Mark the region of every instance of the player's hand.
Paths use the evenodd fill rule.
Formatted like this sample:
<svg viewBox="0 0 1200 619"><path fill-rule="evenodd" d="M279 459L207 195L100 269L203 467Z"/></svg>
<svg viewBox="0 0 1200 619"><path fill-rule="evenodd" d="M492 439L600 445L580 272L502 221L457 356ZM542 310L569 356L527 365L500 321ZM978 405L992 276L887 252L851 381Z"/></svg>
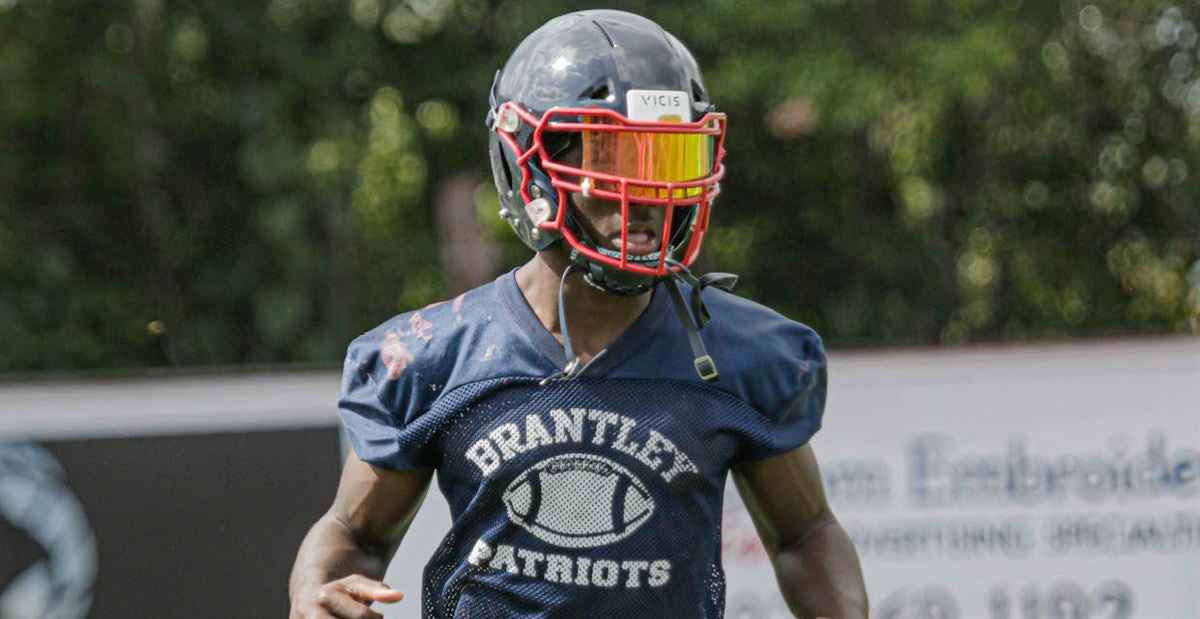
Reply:
<svg viewBox="0 0 1200 619"><path fill-rule="evenodd" d="M351 575L306 591L299 592L291 617L295 619L382 619L383 615L369 608L370 602L396 603L404 597L402 593L381 582L358 575Z"/></svg>

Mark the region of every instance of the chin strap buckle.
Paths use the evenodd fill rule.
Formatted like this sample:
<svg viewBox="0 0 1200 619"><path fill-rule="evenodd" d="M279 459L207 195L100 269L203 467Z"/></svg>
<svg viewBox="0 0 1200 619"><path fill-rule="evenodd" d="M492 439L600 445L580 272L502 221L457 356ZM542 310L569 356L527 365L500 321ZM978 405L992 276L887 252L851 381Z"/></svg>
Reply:
<svg viewBox="0 0 1200 619"><path fill-rule="evenodd" d="M682 323L694 357L694 367L698 375L706 382L713 382L719 379L719 373L715 362L707 352L702 339L699 334L699 330L702 326L701 315L706 322L708 318L707 309L702 314L696 313L689 309L675 279L683 278L671 277L664 283L675 308L676 312Z"/></svg>
<svg viewBox="0 0 1200 619"><path fill-rule="evenodd" d="M706 354L702 356L694 359L694 366L699 376L704 380L708 382L713 382L720 378L716 365L711 356Z"/></svg>

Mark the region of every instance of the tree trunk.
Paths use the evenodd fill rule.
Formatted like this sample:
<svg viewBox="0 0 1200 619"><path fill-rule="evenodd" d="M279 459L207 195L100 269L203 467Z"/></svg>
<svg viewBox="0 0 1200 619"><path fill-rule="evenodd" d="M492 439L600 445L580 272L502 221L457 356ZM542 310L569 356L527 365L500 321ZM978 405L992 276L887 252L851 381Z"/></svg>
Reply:
<svg viewBox="0 0 1200 619"><path fill-rule="evenodd" d="M435 217L439 240L439 249L442 265L444 286L448 294L455 295L478 286L492 279L497 275L499 252L495 241L487 235L478 219L474 198L476 188L479 182L478 177L472 172L459 172L448 177L439 184L435 201Z"/></svg>

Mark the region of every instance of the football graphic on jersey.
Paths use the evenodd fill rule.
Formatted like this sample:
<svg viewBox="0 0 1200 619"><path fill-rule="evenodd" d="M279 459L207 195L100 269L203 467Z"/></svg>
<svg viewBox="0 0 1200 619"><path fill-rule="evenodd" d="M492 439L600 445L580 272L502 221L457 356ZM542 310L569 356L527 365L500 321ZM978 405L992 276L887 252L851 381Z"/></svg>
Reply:
<svg viewBox="0 0 1200 619"><path fill-rule="evenodd" d="M502 496L510 520L544 541L563 547L595 547L612 543L628 536L650 518L654 509L654 501L641 481L626 468L604 457L586 454L573 453L556 456L539 462L523 472L507 487Z"/></svg>

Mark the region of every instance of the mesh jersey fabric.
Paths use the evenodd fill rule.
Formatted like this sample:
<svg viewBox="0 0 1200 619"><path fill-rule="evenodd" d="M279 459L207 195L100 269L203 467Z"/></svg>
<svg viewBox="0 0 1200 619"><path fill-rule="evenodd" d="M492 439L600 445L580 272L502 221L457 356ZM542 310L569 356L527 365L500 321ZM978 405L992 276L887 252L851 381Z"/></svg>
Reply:
<svg viewBox="0 0 1200 619"><path fill-rule="evenodd" d="M819 428L825 400L826 362L820 340L811 329L734 295L711 289L703 293L714 318L701 332L722 372L712 385L697 377L683 327L676 318L660 285L643 315L575 378L545 380L565 364L563 350L525 302L511 272L456 299L395 317L352 342L347 355L338 410L358 458L384 468L436 467L439 488L449 503L453 526L425 568L422 602L424 618L675 616L721 618L724 607L724 578L720 560L720 521L725 480L732 464L779 454L806 443Z"/></svg>

